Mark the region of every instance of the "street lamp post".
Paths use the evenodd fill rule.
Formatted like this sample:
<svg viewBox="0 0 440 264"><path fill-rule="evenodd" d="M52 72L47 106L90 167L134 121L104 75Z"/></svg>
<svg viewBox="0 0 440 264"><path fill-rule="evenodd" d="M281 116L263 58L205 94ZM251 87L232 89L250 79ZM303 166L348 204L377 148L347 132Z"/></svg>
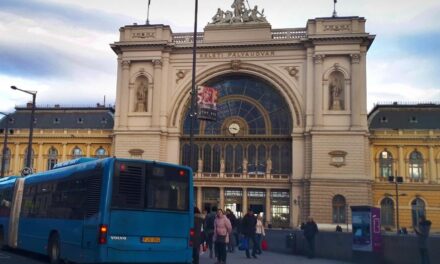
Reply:
<svg viewBox="0 0 440 264"><path fill-rule="evenodd" d="M4 140L2 154L1 166L1 170L0 177L3 178L5 174L5 170L6 156L8 139L9 129L8 123L9 121L9 115L2 112L0 112L0 114L4 115L6 120L6 122L4 130L5 135L4 136Z"/></svg>
<svg viewBox="0 0 440 264"><path fill-rule="evenodd" d="M399 194L399 187L398 189L399 184L403 183L403 177L399 176L389 176L388 179L389 182L394 184L395 186L395 195L387 195L390 196L395 196L396 200L396 223L397 233L398 235L400 230L399 221L399 196L406 196L406 194Z"/></svg>
<svg viewBox="0 0 440 264"><path fill-rule="evenodd" d="M191 94L190 105L190 146L190 167L193 168L195 167L194 152L194 131L193 131L197 116L196 109L197 109L196 104L196 62L197 40L197 28L198 6L198 0L195 0L195 7L194 30L193 34L192 65L192 76L191 91L190 96Z"/></svg>
<svg viewBox="0 0 440 264"><path fill-rule="evenodd" d="M32 150L33 130L34 124L35 104L37 91L33 91L25 90L18 88L15 86L11 86L11 89L16 90L32 95L32 105L29 130L30 128L29 135L28 146L27 151L27 155L26 166L31 172L32 174L31 160L32 154Z"/></svg>

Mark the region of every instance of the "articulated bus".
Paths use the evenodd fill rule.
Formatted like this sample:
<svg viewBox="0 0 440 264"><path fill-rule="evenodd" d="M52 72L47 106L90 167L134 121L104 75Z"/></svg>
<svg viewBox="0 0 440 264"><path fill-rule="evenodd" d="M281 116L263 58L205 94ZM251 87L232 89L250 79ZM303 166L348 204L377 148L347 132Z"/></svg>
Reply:
<svg viewBox="0 0 440 264"><path fill-rule="evenodd" d="M193 193L192 170L188 167L150 161L113 158L100 159L82 158L59 164L52 170L24 177L8 177L0 180L0 245L47 255L51 263L59 263L64 260L80 263L192 263L193 207Z"/></svg>

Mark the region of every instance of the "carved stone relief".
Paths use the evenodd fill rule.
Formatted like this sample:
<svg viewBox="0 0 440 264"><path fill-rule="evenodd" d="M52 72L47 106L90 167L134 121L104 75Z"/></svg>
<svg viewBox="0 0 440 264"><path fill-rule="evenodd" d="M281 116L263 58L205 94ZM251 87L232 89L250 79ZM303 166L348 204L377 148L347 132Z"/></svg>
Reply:
<svg viewBox="0 0 440 264"><path fill-rule="evenodd" d="M177 83L184 78L185 78L185 77L189 71L190 70L178 70L178 72L176 74L176 83Z"/></svg>
<svg viewBox="0 0 440 264"><path fill-rule="evenodd" d="M245 1L243 0L234 0L233 4L231 5L232 11L228 10L224 11L218 7L217 13L212 17L212 22L209 24L223 24L244 23L267 23L267 20L264 15L264 8L260 13L256 4L253 9L249 8L250 9L246 8Z"/></svg>
<svg viewBox="0 0 440 264"><path fill-rule="evenodd" d="M335 32L342 31L351 31L351 25L349 24L332 24L328 25L324 25L324 27L323 31L337 31Z"/></svg>
<svg viewBox="0 0 440 264"><path fill-rule="evenodd" d="M290 76L295 77L293 78L298 79L298 75L297 75L299 72L298 67L294 66L288 66L290 67L285 67L286 71L288 72Z"/></svg>
<svg viewBox="0 0 440 264"><path fill-rule="evenodd" d="M241 61L239 60L232 60L231 63L231 69L235 71L236 71L240 70L241 66Z"/></svg>

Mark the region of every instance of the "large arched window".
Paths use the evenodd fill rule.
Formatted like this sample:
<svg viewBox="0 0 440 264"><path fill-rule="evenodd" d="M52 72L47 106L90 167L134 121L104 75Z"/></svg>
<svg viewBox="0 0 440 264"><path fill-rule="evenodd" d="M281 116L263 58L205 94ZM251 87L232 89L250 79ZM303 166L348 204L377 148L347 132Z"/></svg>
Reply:
<svg viewBox="0 0 440 264"><path fill-rule="evenodd" d="M271 157L273 174L281 174L286 179L292 170L292 140L293 118L285 98L273 85L262 79L246 74L226 74L207 81L204 85L215 88L218 92L217 115L217 121L197 120L193 126L194 140L200 144L201 148L203 171L208 173L217 170L213 161L217 162L215 145L219 146L220 156L224 161L224 166L227 177L231 177L231 173L239 174L247 170L251 177L264 175L267 170L267 160ZM189 136L191 119L189 109L183 116L181 147L190 142ZM234 123L239 132L235 134L231 133L228 128ZM209 144L211 149L209 155L205 148L205 144ZM247 169L243 167L245 158L247 162ZM272 153L273 145L278 149ZM188 160L182 156L181 161ZM182 155L188 152L182 151Z"/></svg>
<svg viewBox="0 0 440 264"><path fill-rule="evenodd" d="M243 147L240 143L239 145L236 145L235 150L234 172L238 173L242 173L243 169Z"/></svg>
<svg viewBox="0 0 440 264"><path fill-rule="evenodd" d="M393 158L390 152L389 152L385 150L380 153L379 162L380 172L380 176L386 178L393 175Z"/></svg>
<svg viewBox="0 0 440 264"><path fill-rule="evenodd" d="M31 149L31 155L30 164L30 168L34 168L34 151L35 150ZM28 149L26 149L24 155L24 160L23 167L27 167L27 161L28 153Z"/></svg>
<svg viewBox="0 0 440 264"><path fill-rule="evenodd" d="M340 195L337 195L333 197L332 205L333 209L333 223L345 223L346 219L346 201L344 196Z"/></svg>
<svg viewBox="0 0 440 264"><path fill-rule="evenodd" d="M212 161L211 159L212 155L211 150L211 146L208 144L206 144L203 149L203 172L211 172L212 170Z"/></svg>
<svg viewBox="0 0 440 264"><path fill-rule="evenodd" d="M55 147L51 147L48 152L48 154L47 169L49 170L53 169L53 167L57 164L58 158L58 152L56 148Z"/></svg>
<svg viewBox="0 0 440 264"><path fill-rule="evenodd" d="M95 153L95 157L100 159L105 158L108 156L107 153L107 152L103 147L99 147L96 151Z"/></svg>
<svg viewBox="0 0 440 264"><path fill-rule="evenodd" d="M191 167L194 173L198 171L198 165L199 149L197 144L194 144L193 161L194 161L192 165L190 163L190 153L191 149L190 148L190 144L184 144L182 148L182 164L187 166Z"/></svg>
<svg viewBox="0 0 440 264"><path fill-rule="evenodd" d="M425 202L421 199L420 198L416 198L411 202L412 216L412 220L413 226L417 226L419 221L418 221L420 216L426 216L425 206Z"/></svg>
<svg viewBox="0 0 440 264"><path fill-rule="evenodd" d="M72 159L74 159L79 158L83 156L83 154L82 150L78 147L76 146L72 151Z"/></svg>
<svg viewBox="0 0 440 264"><path fill-rule="evenodd" d="M6 148L5 159L4 171L5 175L8 174L8 173L10 169L11 153L10 149L8 148ZM1 149L0 156L0 170L1 168L1 161L3 158L3 149Z"/></svg>
<svg viewBox="0 0 440 264"><path fill-rule="evenodd" d="M394 218L394 204L393 200L387 197L381 201L381 224L386 227L394 226L395 221Z"/></svg>
<svg viewBox="0 0 440 264"><path fill-rule="evenodd" d="M420 152L416 151L414 151L410 154L409 159L409 175L411 180L415 181L419 181L423 180L423 167L424 163L423 156Z"/></svg>

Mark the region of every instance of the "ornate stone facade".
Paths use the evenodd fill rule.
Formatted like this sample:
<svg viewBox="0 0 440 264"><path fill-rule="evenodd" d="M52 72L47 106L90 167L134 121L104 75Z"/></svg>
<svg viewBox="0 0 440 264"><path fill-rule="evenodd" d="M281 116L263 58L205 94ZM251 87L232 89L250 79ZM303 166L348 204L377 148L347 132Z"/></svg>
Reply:
<svg viewBox="0 0 440 264"><path fill-rule="evenodd" d="M319 18L308 20L306 28L273 29L256 6L254 9L244 7L243 1L234 1L231 11L218 10L212 21L197 36L197 55L196 84L214 87L219 90L219 120L213 123L197 121L195 134L196 154L195 172L196 202L199 207L221 206L231 207L238 212L245 212L248 207L264 214L266 223L276 226L295 226L309 215L313 215L319 223L330 224L339 223L341 219L332 217L332 202L334 197L344 196L346 210L349 205L371 205L372 201L366 104L366 53L375 37L365 32L365 19L360 17ZM194 41L192 33L172 33L171 27L162 25L134 25L121 28L120 40L111 45L119 60L131 62L119 66L114 136L114 150L117 157L132 157L134 148L141 158L188 164L188 108L190 99L192 54L189 48ZM134 106L135 79L143 75L148 81L147 112L138 112ZM138 41L139 36L148 36L141 45Z"/></svg>

